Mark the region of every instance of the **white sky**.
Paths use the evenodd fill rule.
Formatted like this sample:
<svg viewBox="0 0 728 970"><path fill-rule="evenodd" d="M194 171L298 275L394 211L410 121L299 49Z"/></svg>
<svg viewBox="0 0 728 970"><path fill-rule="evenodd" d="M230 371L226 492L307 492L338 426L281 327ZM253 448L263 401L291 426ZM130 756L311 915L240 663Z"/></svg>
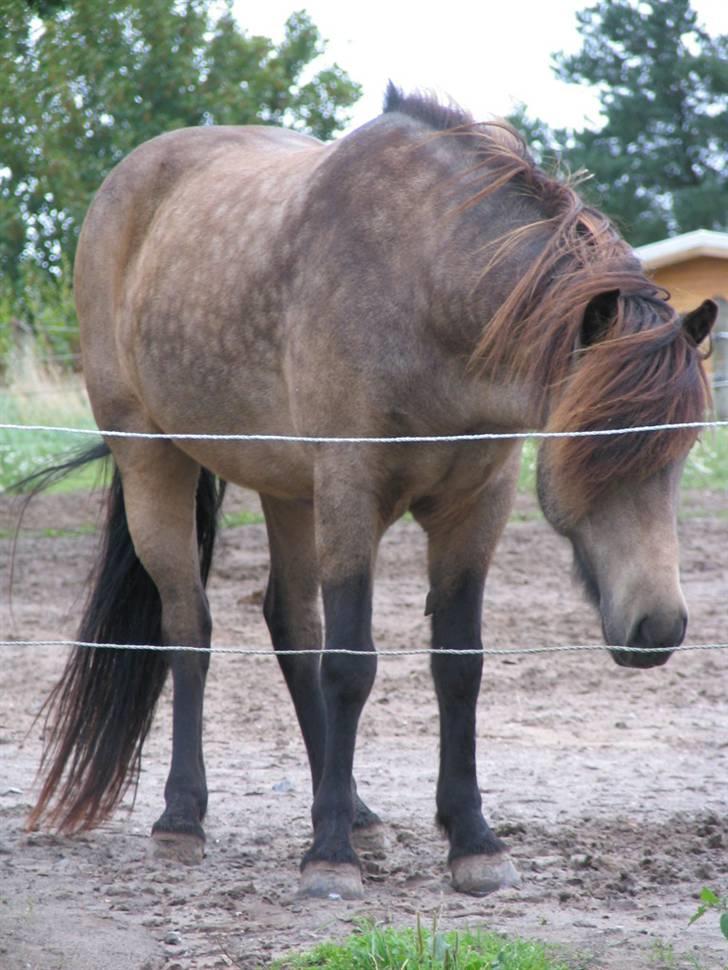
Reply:
<svg viewBox="0 0 728 970"><path fill-rule="evenodd" d="M509 113L519 100L526 104L528 112L556 126L581 127L585 121L598 119L598 104L592 91L557 81L550 70L551 53L561 50L574 51L579 48L575 12L593 4L586 0L434 0L353 0L235 0L235 13L246 31L281 39L286 18L293 10L306 8L329 46L317 69L335 61L365 88L363 97L353 110L352 128L378 115L388 78L406 90L426 89L454 99L479 119ZM709 34L728 33L728 0L693 0L692 5Z"/></svg>

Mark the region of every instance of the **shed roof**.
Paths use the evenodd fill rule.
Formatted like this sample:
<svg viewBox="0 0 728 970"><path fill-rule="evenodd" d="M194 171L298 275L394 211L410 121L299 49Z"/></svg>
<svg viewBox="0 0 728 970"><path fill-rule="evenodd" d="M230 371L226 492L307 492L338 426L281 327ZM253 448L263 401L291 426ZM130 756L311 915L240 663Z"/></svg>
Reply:
<svg viewBox="0 0 728 970"><path fill-rule="evenodd" d="M647 270L652 270L698 257L704 256L728 259L728 233L703 229L693 231L635 248L635 252Z"/></svg>

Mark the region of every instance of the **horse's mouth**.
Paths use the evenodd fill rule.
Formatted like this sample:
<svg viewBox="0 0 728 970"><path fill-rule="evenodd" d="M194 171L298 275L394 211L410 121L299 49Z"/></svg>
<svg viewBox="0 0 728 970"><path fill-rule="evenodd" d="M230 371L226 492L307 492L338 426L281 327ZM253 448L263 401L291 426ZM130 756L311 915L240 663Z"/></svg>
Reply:
<svg viewBox="0 0 728 970"><path fill-rule="evenodd" d="M643 648L639 651L632 652L632 649L615 649L611 648L610 652L616 664L622 667L637 669L647 669L664 665L672 654L672 650L661 648Z"/></svg>
<svg viewBox="0 0 728 970"><path fill-rule="evenodd" d="M687 616L682 612L677 612L670 618L646 616L634 625L628 636L622 638L609 631L606 621L602 618L603 635L614 660L618 666L636 669L648 669L666 664L673 652L683 641L687 626Z"/></svg>

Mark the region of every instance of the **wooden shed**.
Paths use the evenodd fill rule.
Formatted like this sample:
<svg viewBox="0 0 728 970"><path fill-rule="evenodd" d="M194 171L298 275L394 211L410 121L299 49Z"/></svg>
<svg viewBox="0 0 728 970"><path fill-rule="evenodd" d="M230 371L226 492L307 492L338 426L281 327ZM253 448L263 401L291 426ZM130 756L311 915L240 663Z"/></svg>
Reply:
<svg viewBox="0 0 728 970"><path fill-rule="evenodd" d="M713 342L714 352L709 364L712 371L716 412L720 418L728 418L728 233L700 229L636 248L635 252L652 278L670 292L673 305L680 313L694 308L707 298L715 299L719 306L719 316L715 329Z"/></svg>

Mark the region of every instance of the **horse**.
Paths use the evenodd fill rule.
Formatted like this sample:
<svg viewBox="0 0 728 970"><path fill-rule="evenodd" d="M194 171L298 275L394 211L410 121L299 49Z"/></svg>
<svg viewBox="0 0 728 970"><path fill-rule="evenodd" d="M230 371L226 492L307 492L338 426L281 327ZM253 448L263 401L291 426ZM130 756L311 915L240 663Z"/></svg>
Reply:
<svg viewBox="0 0 728 970"><path fill-rule="evenodd" d="M581 198L572 179L546 173L533 159L522 137L505 122L476 123L462 108L389 86L382 115L330 145L293 131L262 126L189 128L163 134L137 148L111 171L91 203L80 236L74 270L84 376L99 429L155 435L232 434L383 438L546 431L577 432L701 421L710 401L701 348L717 316L714 302L679 317L607 217ZM352 772L358 721L378 666L371 632L373 569L382 533L408 510L427 535L433 678L441 722L436 820L449 838L449 868L454 889L478 895L519 882L507 848L484 820L476 772L476 706L483 664L481 621L485 576L513 502L522 442L511 437L463 442L242 441L108 436L101 445L66 463L65 470L109 452L113 463L106 530L78 641L170 647L154 651L76 647L50 697L42 789L28 823L75 833L106 820L138 775L143 742L168 670L173 680L172 752L163 812L151 830L157 843L184 858L202 858L207 797L202 741L203 695L210 653L173 650L174 646L210 647L211 621L205 589L225 481L259 492L270 544L270 571L263 610L311 762L313 839L301 862L300 893L357 899L363 893L356 839L377 829L380 820L357 795ZM538 494L545 518L573 546L575 567L600 618L606 647L640 647L644 652L611 651L617 664L644 669L663 663L686 634L687 612L679 581L676 503L682 464L698 432L683 429L545 438L538 455Z"/></svg>

